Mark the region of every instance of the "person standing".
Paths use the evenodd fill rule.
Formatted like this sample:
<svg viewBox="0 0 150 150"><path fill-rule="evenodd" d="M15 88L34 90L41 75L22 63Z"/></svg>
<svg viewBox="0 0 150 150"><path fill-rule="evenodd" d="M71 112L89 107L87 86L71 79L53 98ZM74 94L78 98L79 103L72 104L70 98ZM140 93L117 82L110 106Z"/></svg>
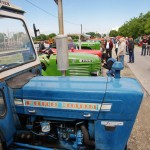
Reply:
<svg viewBox="0 0 150 150"><path fill-rule="evenodd" d="M105 41L104 48L106 49L106 53L108 56L108 57L112 58L112 52L113 44L111 40L109 39L111 38L107 38L106 43Z"/></svg>
<svg viewBox="0 0 150 150"><path fill-rule="evenodd" d="M68 37L68 50L75 49L76 49L76 46L73 41L71 37Z"/></svg>
<svg viewBox="0 0 150 150"><path fill-rule="evenodd" d="M124 67L124 57L126 50L126 42L124 38L123 37L119 39L119 44L120 42L118 49L118 55L117 53L118 60L120 63L121 61Z"/></svg>
<svg viewBox="0 0 150 150"><path fill-rule="evenodd" d="M126 40L126 55L130 54L129 53L128 48L129 40L127 36L125 40Z"/></svg>
<svg viewBox="0 0 150 150"><path fill-rule="evenodd" d="M117 38L115 41L115 50L116 56L117 56L119 44L119 40Z"/></svg>
<svg viewBox="0 0 150 150"><path fill-rule="evenodd" d="M128 46L129 56L129 63L134 63L134 42L132 37L130 37L128 42Z"/></svg>
<svg viewBox="0 0 150 150"><path fill-rule="evenodd" d="M39 51L41 51L45 49L46 49L44 43L44 41L41 41L39 44Z"/></svg>
<svg viewBox="0 0 150 150"><path fill-rule="evenodd" d="M150 57L150 36L148 37L147 46L147 55L149 55Z"/></svg>
<svg viewBox="0 0 150 150"><path fill-rule="evenodd" d="M146 55L146 51L147 41L146 36L144 36L142 42L142 48L141 55L145 55L144 56Z"/></svg>

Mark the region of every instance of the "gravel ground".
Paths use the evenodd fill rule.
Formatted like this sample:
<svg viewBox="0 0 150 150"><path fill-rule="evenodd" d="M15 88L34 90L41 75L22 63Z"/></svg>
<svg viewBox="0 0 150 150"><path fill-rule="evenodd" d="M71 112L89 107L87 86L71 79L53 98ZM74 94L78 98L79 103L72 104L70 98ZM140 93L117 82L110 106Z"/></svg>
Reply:
<svg viewBox="0 0 150 150"><path fill-rule="evenodd" d="M143 88L144 93L144 97L138 114L136 120L136 121L132 130L132 132L129 139L128 144L128 150L150 150L150 95L147 94ZM135 76L127 65L126 63L124 69L121 73L121 76L137 78ZM103 75L105 76L106 71L107 70L103 69Z"/></svg>
<svg viewBox="0 0 150 150"><path fill-rule="evenodd" d="M144 97L138 114L130 137L128 144L128 150L150 150L150 95L147 94L143 88L144 93ZM122 76L132 77L136 78L130 69L129 69L127 65L124 70L122 72Z"/></svg>

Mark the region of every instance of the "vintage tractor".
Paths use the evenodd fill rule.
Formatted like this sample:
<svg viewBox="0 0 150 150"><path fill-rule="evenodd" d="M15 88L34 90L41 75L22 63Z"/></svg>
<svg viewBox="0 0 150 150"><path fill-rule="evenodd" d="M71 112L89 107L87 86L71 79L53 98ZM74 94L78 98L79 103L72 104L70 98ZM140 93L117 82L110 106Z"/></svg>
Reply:
<svg viewBox="0 0 150 150"><path fill-rule="evenodd" d="M83 41L85 42L81 42L81 49L85 49L94 50L100 50L101 43L97 41L98 42L87 41L89 42ZM79 50L79 42L74 42L78 48Z"/></svg>
<svg viewBox="0 0 150 150"><path fill-rule="evenodd" d="M7 149L28 149L45 150L56 149L85 150L89 149L104 150L125 150L131 132L142 100L143 94L142 89L137 80L130 78L126 78L120 77L120 71L122 68L122 63L116 63L112 66L115 70L115 77L47 77L41 76L41 65L37 54L34 48L33 43L28 31L27 27L23 18L24 11L12 5L6 1L0 1L0 74L0 149L6 150Z"/></svg>
<svg viewBox="0 0 150 150"><path fill-rule="evenodd" d="M97 55L82 53L75 53L69 52L69 68L67 70L66 75L69 76L100 76L101 74L101 60ZM45 76L60 76L62 75L61 71L57 69L57 58L56 60L57 54L56 56L55 52L51 54L51 52L49 55L49 50L46 51L48 51L47 54L43 55L44 54L40 55L39 56L41 62L42 68L42 75Z"/></svg>

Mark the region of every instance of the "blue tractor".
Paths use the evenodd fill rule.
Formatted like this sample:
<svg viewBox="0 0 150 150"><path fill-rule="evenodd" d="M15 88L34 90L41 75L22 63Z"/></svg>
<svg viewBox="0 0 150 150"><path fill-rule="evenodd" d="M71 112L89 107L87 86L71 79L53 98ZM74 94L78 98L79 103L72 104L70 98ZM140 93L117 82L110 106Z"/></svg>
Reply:
<svg viewBox="0 0 150 150"><path fill-rule="evenodd" d="M114 68L116 71L114 77L51 77L41 76L41 67L39 59L34 47L23 17L24 11L6 1L0 1L0 73L0 149L30 149L47 150L51 149L88 150L123 150L125 149L135 121L143 96L142 88L136 79L120 77L120 70L123 66L119 63L115 63Z"/></svg>

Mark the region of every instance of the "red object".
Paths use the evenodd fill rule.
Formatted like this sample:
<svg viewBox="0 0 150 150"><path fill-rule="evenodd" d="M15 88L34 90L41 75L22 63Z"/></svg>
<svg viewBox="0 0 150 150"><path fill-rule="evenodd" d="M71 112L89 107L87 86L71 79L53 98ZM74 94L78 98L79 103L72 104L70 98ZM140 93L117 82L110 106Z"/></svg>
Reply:
<svg viewBox="0 0 150 150"><path fill-rule="evenodd" d="M102 56L102 52L99 50L88 50L86 49L78 50L71 48L72 49L68 51L70 52L79 53L83 53L92 54L96 55L101 58ZM39 52L47 54L48 51L47 50L43 50ZM57 50L53 48L51 49L56 55L57 51Z"/></svg>
<svg viewBox="0 0 150 150"><path fill-rule="evenodd" d="M79 50L73 49L75 50L70 49L72 50L69 50L69 52L79 53L83 53L92 54L99 56L101 59L102 56L102 52L99 50L89 50L85 49Z"/></svg>
<svg viewBox="0 0 150 150"><path fill-rule="evenodd" d="M112 49L113 48L113 44L111 40L110 40L109 44L109 48ZM104 48L106 48L107 40L104 44Z"/></svg>

